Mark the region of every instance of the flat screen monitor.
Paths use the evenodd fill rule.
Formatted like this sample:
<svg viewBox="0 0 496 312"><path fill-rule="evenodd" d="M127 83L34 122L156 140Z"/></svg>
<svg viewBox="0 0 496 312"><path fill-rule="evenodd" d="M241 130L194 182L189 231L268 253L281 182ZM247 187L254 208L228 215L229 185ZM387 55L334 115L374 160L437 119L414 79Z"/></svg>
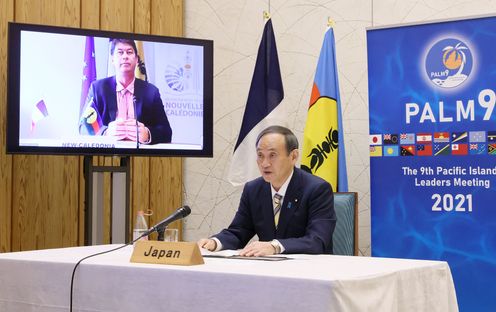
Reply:
<svg viewBox="0 0 496 312"><path fill-rule="evenodd" d="M186 156L211 157L213 153L213 41L206 40L94 30L14 23L9 23L8 52L7 153L42 154L95 155Z"/></svg>

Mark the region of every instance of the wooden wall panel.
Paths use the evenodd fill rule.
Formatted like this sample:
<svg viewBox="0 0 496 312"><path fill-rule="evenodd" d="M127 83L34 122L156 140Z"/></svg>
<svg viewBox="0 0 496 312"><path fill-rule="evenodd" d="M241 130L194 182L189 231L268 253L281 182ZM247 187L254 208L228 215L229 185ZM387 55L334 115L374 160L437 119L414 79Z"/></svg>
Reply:
<svg viewBox="0 0 496 312"><path fill-rule="evenodd" d="M182 204L182 158L150 158L150 170L155 174L150 174L150 206L152 210L156 212L150 219L151 223L154 224L173 212ZM155 0L151 0L151 19L150 30L152 34L174 36L183 36L183 0L169 0L163 1ZM182 222L177 222L172 223L171 227L179 229L180 236L182 237Z"/></svg>
<svg viewBox="0 0 496 312"><path fill-rule="evenodd" d="M151 30L152 34L156 34L176 36L183 36L183 15L184 9L182 0L152 0L151 5Z"/></svg>
<svg viewBox="0 0 496 312"><path fill-rule="evenodd" d="M85 0L81 2L81 12L80 27L87 29L100 29L100 0ZM80 157L80 163L79 165L81 169L80 171L79 188L79 211L78 234L79 234L78 241L78 245L84 245L85 241L85 188L84 165L84 157Z"/></svg>
<svg viewBox="0 0 496 312"><path fill-rule="evenodd" d="M63 26L74 27L79 27L80 21L80 0L15 0L15 21L18 22L39 24Z"/></svg>
<svg viewBox="0 0 496 312"><path fill-rule="evenodd" d="M135 0L135 10L134 15L135 19L134 26L134 32L144 34L150 34L151 26L151 0Z"/></svg>
<svg viewBox="0 0 496 312"><path fill-rule="evenodd" d="M152 158L150 161L150 170L156 174L150 175L150 208L155 212L150 218L151 224L155 224L173 212L182 205L182 193L177 191L182 189L182 163L181 159L175 158ZM180 237L182 237L182 222L176 221L169 227L179 229Z"/></svg>
<svg viewBox="0 0 496 312"><path fill-rule="evenodd" d="M147 220L150 226L159 220L172 213L182 203L182 159L178 158L136 157L131 157L130 217L129 224L133 224L138 210L152 210L154 215ZM182 1L161 1L162 6L154 4L149 0L122 1L114 0L102 0L100 8L100 28L106 30L141 33L145 34L174 35L182 35ZM112 162L108 161L108 156L102 162L102 158L98 161L98 165L118 165L118 158L114 157ZM172 173L180 175L172 177L167 176ZM105 207L104 212L110 212L110 208ZM180 228L181 223L177 222L175 227ZM104 185L109 185L107 179ZM174 183L169 183L169 180L174 180ZM104 194L108 194L107 188ZM153 168L152 163L156 164ZM157 30L152 32L153 28ZM172 23L169 21L177 21Z"/></svg>
<svg viewBox="0 0 496 312"><path fill-rule="evenodd" d="M46 156L31 156L17 155L13 157L12 214L12 244L11 249L15 251L20 250L35 249L76 245L78 241L79 193L78 187L80 170L78 157ZM80 0L46 0L40 1L16 0L14 9L16 22L78 27L80 16Z"/></svg>
<svg viewBox="0 0 496 312"><path fill-rule="evenodd" d="M2 151L0 155L0 252L82 245L84 241L84 194L83 157L69 156L40 156L22 155L8 156ZM6 21L13 20L17 22L133 32L166 35L182 35L182 1L174 0L156 1L144 0L0 0L0 128L5 134L6 120L5 112L6 104ZM138 209L145 210L152 209L155 214L149 221L151 225L174 211L182 202L182 158L131 157L131 225ZM106 200L107 224L110 229L111 176L106 172L104 180L104 196ZM96 165L115 166L121 163L120 157L94 157L92 162ZM0 142L3 149L5 145L5 136L1 136ZM179 222L173 226L180 229Z"/></svg>
<svg viewBox="0 0 496 312"><path fill-rule="evenodd" d="M133 19L134 5L133 0L101 0L100 21L100 29L124 32L133 32ZM105 206L104 204L105 228L110 228L111 206L110 208L111 199L110 195L111 187L111 179L110 174L104 174L104 183L105 187L104 198ZM120 163L120 157L99 157L100 159L99 165L112 166L118 166ZM104 242L109 242L110 237L106 236L104 238Z"/></svg>
<svg viewBox="0 0 496 312"><path fill-rule="evenodd" d="M77 231L77 244L75 245L81 246L85 244L85 189L84 166L84 157L79 157L79 172L78 199L78 219L76 231Z"/></svg>
<svg viewBox="0 0 496 312"><path fill-rule="evenodd" d="M80 27L88 29L100 29L100 0L81 0L81 12Z"/></svg>
<svg viewBox="0 0 496 312"><path fill-rule="evenodd" d="M154 174L150 170L150 157L132 157L131 170L130 209L130 225L134 224L136 215L138 210L151 211L154 215L158 212L152 210L150 203L150 176ZM150 34L150 0L135 0L134 13L134 19L133 28L135 33ZM147 221L150 226L153 225L153 221L147 216ZM128 230L131 232L132 228Z"/></svg>
<svg viewBox="0 0 496 312"><path fill-rule="evenodd" d="M106 30L110 30L126 32L132 32L134 27L133 23L134 21L134 4L133 0L101 0L101 29Z"/></svg>
<svg viewBox="0 0 496 312"><path fill-rule="evenodd" d="M0 252L5 252L11 250L11 213L12 199L11 195L12 189L12 156L6 155L5 151L6 141L6 125L7 81L7 39L8 21L13 21L14 17L14 4L13 0L2 0L0 3L0 89L0 176Z"/></svg>
<svg viewBox="0 0 496 312"><path fill-rule="evenodd" d="M24 250L71 246L77 245L78 237L78 202L79 164L77 157L49 156L14 156L14 176L13 183L15 191L13 197L12 250Z"/></svg>

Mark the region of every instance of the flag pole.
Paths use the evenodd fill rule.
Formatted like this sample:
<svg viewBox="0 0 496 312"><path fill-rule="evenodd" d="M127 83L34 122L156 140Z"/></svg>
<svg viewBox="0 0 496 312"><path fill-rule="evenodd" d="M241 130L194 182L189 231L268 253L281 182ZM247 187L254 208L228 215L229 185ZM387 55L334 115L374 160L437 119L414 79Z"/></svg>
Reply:
<svg viewBox="0 0 496 312"><path fill-rule="evenodd" d="M270 13L269 11L265 11L264 9L263 14L263 16L264 22L269 19L271 18Z"/></svg>
<svg viewBox="0 0 496 312"><path fill-rule="evenodd" d="M327 28L318 61L307 114L307 120L305 125L302 149L301 168L328 181L331 185L334 191L344 192L348 190L347 183L345 149L342 125L341 106L335 52L335 44L333 28L334 22L329 16L327 22Z"/></svg>
<svg viewBox="0 0 496 312"><path fill-rule="evenodd" d="M327 21L327 29L332 28L334 27L335 23L333 19L330 19L332 18L328 16Z"/></svg>

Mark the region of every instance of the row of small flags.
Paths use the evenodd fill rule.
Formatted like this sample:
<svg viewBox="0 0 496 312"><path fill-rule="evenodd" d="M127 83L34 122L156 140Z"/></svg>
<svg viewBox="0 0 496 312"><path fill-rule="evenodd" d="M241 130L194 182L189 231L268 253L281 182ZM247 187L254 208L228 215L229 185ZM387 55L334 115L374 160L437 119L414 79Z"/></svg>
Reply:
<svg viewBox="0 0 496 312"><path fill-rule="evenodd" d="M478 155L485 154L496 155L496 131L466 131L464 132L445 132L423 133L379 134L371 134L369 139L370 157L393 156L429 156L452 155Z"/></svg>

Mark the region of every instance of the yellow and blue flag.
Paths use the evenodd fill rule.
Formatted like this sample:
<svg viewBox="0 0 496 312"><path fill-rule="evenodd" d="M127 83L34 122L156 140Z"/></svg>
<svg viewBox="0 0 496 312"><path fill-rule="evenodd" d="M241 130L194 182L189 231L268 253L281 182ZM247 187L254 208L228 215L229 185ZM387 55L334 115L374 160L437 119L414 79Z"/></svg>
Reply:
<svg viewBox="0 0 496 312"><path fill-rule="evenodd" d="M334 191L344 192L348 191L346 163L344 141L341 113L338 78L336 65L335 48L335 43L333 29L329 28L325 35L323 45L320 54L312 89L306 124L304 131L303 150L301 158L301 168L313 174L321 177L330 183Z"/></svg>
<svg viewBox="0 0 496 312"><path fill-rule="evenodd" d="M145 57L143 41L134 40L137 48L138 63L135 69L135 77L148 82L148 78L145 63ZM185 66L191 66L190 64L186 64Z"/></svg>

